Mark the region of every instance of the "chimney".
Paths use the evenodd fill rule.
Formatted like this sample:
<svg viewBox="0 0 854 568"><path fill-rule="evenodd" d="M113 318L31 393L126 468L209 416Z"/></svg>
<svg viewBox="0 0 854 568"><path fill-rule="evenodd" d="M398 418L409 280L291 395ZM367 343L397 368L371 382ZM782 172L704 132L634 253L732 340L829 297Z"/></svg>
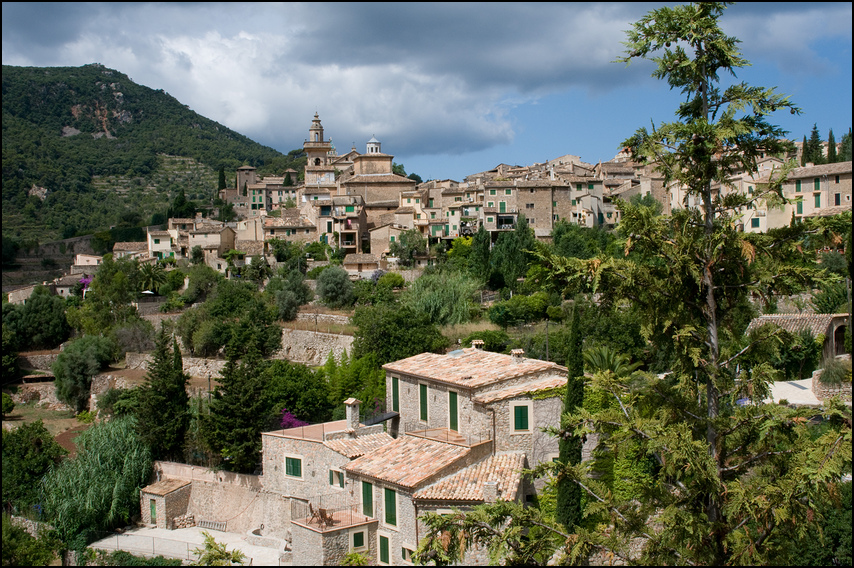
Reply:
<svg viewBox="0 0 854 568"><path fill-rule="evenodd" d="M359 428L359 413L361 401L351 397L344 401L346 408L346 415L347 429L354 431Z"/></svg>
<svg viewBox="0 0 854 568"><path fill-rule="evenodd" d="M476 340L472 340L471 345L474 348L478 350L482 350L483 349L484 341L479 339L474 339Z"/></svg>
<svg viewBox="0 0 854 568"><path fill-rule="evenodd" d="M483 499L484 503L495 503L498 498L498 481L486 481L483 484L482 492L483 490Z"/></svg>
<svg viewBox="0 0 854 568"><path fill-rule="evenodd" d="M519 363L525 358L524 355L524 350L522 349L514 349L510 351L514 361L514 362Z"/></svg>

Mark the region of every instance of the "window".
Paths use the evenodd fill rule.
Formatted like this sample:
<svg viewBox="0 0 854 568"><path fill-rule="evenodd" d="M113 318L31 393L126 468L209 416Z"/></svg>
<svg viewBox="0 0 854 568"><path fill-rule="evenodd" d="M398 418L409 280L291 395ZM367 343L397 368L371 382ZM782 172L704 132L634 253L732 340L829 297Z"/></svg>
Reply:
<svg viewBox="0 0 854 568"><path fill-rule="evenodd" d="M403 561L408 563L412 563L412 557L414 553L414 550L402 546L401 551L401 557Z"/></svg>
<svg viewBox="0 0 854 568"><path fill-rule="evenodd" d="M160 239L154 239L154 244L160 244Z"/></svg>
<svg viewBox="0 0 854 568"><path fill-rule="evenodd" d="M754 187L752 186L748 186L748 192L749 194L753 194L754 192Z"/></svg>
<svg viewBox="0 0 854 568"><path fill-rule="evenodd" d="M594 184L590 183L589 185L588 183L588 190L592 191L594 188Z"/></svg>
<svg viewBox="0 0 854 568"><path fill-rule="evenodd" d="M344 488L344 484L345 482L344 477L344 473L340 471L334 470L329 470L329 485L335 487Z"/></svg>
<svg viewBox="0 0 854 568"><path fill-rule="evenodd" d="M362 511L365 516L370 517L374 517L373 504L373 484L362 480Z"/></svg>
<svg viewBox="0 0 854 568"><path fill-rule="evenodd" d="M495 189L491 189L490 191L490 195L496 195L496 191Z"/></svg>
<svg viewBox="0 0 854 568"><path fill-rule="evenodd" d="M836 176L835 177L835 183L838 184L840 183L840 176L838 175Z"/></svg>
<svg viewBox="0 0 854 568"><path fill-rule="evenodd" d="M487 217L487 223L492 223L494 222L494 218L492 217ZM491 207L491 204L490 205Z"/></svg>
<svg viewBox="0 0 854 568"><path fill-rule="evenodd" d="M796 208L796 212L798 215L802 215L803 213L803 201L799 200L797 203Z"/></svg>
<svg viewBox="0 0 854 568"><path fill-rule="evenodd" d="M449 390L449 430L459 431L458 422L458 393Z"/></svg>
<svg viewBox="0 0 854 568"><path fill-rule="evenodd" d="M396 497L396 491L388 488L384 488L384 516L385 524L393 526L397 526L397 519L396 512L397 508Z"/></svg>
<svg viewBox="0 0 854 568"><path fill-rule="evenodd" d="M505 191L505 195L512 195L512 190L510 189L506 189Z"/></svg>
<svg viewBox="0 0 854 568"><path fill-rule="evenodd" d="M799 193L803 190L802 189L801 180L796 180L795 185L795 191Z"/></svg>
<svg viewBox="0 0 854 568"><path fill-rule="evenodd" d="M428 421L428 390L426 384L419 384L419 394L420 416L420 420L424 421Z"/></svg>
<svg viewBox="0 0 854 568"><path fill-rule="evenodd" d="M820 186L820 178L814 178L814 190L816 191L820 191L821 187Z"/></svg>
<svg viewBox="0 0 854 568"><path fill-rule="evenodd" d="M367 547L366 540L366 532L363 528L362 530L357 530L351 531L350 536L350 551L356 551L365 550Z"/></svg>
<svg viewBox="0 0 854 568"><path fill-rule="evenodd" d="M392 377L392 411L399 412L399 377Z"/></svg>
<svg viewBox="0 0 854 568"><path fill-rule="evenodd" d="M836 193L834 196L834 205L836 206L840 206L841 204L841 195L840 193Z"/></svg>
<svg viewBox="0 0 854 568"><path fill-rule="evenodd" d="M534 204L532 203L527 203L526 205L526 209L534 209Z"/></svg>
<svg viewBox="0 0 854 568"><path fill-rule="evenodd" d="M494 207L494 202L491 202L491 201L487 203L487 207L492 208Z"/></svg>
<svg viewBox="0 0 854 568"><path fill-rule="evenodd" d="M384 535L379 535L379 563L384 564L389 564L390 560L390 552L389 537Z"/></svg>
<svg viewBox="0 0 854 568"><path fill-rule="evenodd" d="M345 212L350 213L355 211L355 206L345 206Z"/></svg>
<svg viewBox="0 0 854 568"><path fill-rule="evenodd" d="M760 226L760 222L759 218L752 218L751 221L751 228L759 228Z"/></svg>
<svg viewBox="0 0 854 568"><path fill-rule="evenodd" d="M576 186L576 191L582 191L582 185L581 183L577 183Z"/></svg>
<svg viewBox="0 0 854 568"><path fill-rule="evenodd" d="M814 193L814 202L815 208L820 208L821 206L821 195L820 193L816 193L815 195Z"/></svg>
<svg viewBox="0 0 854 568"><path fill-rule="evenodd" d="M511 406L511 433L524 433L531 432L531 427L532 401L522 401L524 402L512 403Z"/></svg>
<svg viewBox="0 0 854 568"><path fill-rule="evenodd" d="M407 198L407 204L411 204L411 198Z"/></svg>
<svg viewBox="0 0 854 568"><path fill-rule="evenodd" d="M294 457L285 457L285 472L286 476L293 477L302 478L301 459Z"/></svg>

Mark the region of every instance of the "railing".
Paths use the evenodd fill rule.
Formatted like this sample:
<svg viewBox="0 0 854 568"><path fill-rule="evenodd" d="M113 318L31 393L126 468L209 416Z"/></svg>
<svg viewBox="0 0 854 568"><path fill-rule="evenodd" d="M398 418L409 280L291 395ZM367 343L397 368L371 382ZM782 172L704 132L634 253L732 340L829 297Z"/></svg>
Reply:
<svg viewBox="0 0 854 568"><path fill-rule="evenodd" d="M345 527L370 521L371 517L365 516L361 511L360 505L346 489L342 489L340 493L317 496L306 501L294 499L290 501L292 521L320 531L339 530Z"/></svg>
<svg viewBox="0 0 854 568"><path fill-rule="evenodd" d="M464 434L447 428L425 428L422 422L413 421L403 422L401 434L405 434L437 441L466 446L471 447L487 441L493 440L491 431L484 431Z"/></svg>

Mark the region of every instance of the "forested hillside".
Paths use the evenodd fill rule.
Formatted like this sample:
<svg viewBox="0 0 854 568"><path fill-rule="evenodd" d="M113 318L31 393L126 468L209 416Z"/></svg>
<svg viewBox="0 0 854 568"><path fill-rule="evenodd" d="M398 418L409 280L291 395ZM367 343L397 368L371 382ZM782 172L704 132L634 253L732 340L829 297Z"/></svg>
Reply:
<svg viewBox="0 0 854 568"><path fill-rule="evenodd" d="M215 173L221 166L231 180L235 169L244 164L256 166L261 174L278 172L298 164L299 150L286 155L260 144L194 112L167 93L136 84L124 74L97 64L79 67L38 68L2 66L2 200L4 237L45 240L105 229L120 222L122 215L135 212L146 224L154 213L160 212L181 188L198 199L212 197L217 188L213 186L181 187L180 179L198 177L198 171L188 176L174 170L174 165L186 162L189 170L198 170L198 164ZM169 160L171 174L164 177L164 155L192 158L184 161ZM150 194L144 199L129 199L128 190L143 188ZM180 183L162 183L169 178Z"/></svg>

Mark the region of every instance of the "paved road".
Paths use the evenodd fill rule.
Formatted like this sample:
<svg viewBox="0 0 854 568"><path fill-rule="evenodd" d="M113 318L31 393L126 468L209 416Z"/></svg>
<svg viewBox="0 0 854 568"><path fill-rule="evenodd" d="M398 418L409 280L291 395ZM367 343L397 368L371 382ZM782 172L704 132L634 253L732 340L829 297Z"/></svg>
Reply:
<svg viewBox="0 0 854 568"><path fill-rule="evenodd" d="M771 389L771 395L770 399L764 402L770 402L777 403L781 400L786 400L789 404L813 406L821 406L822 402L814 395L811 389L812 383L812 378L796 381L783 381L773 383Z"/></svg>

